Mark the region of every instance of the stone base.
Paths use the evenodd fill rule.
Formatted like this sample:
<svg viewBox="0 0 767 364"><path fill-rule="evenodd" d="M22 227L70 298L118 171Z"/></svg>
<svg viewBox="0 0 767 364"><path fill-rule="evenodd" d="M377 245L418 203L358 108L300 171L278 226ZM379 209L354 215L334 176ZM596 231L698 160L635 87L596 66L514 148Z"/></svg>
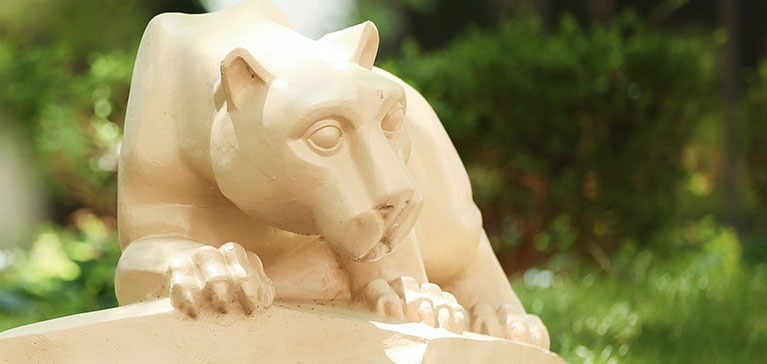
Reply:
<svg viewBox="0 0 767 364"><path fill-rule="evenodd" d="M248 363L497 363L564 364L563 360L554 354L529 345L470 333L458 335L421 324L383 322L380 317L323 306L290 304L278 304L249 318L240 314L222 315L207 314L193 320L174 311L166 298L160 300L60 318L11 329L0 334L0 363L70 363L74 364L103 363L221 364Z"/></svg>

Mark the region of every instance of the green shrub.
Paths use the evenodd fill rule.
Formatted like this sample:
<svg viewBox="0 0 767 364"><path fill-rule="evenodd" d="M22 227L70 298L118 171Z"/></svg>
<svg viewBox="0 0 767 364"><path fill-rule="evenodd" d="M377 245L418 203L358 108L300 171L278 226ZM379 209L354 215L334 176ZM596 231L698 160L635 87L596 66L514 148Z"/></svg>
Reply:
<svg viewBox="0 0 767 364"><path fill-rule="evenodd" d="M442 50L423 52L412 42L405 47L403 56L382 64L421 91L434 106L469 170L475 196L485 218L485 226L506 267L524 266L540 258L573 248L600 257L629 239L645 244L673 220L677 211L677 196L688 176L682 164L682 152L705 113L713 103L713 55L704 37L667 32L644 24L626 12L612 24L584 29L568 16L550 33L543 31L536 16L525 14L501 21L496 30L471 30Z"/></svg>
<svg viewBox="0 0 767 364"><path fill-rule="evenodd" d="M72 226L64 227L53 224L41 225L32 244L26 249L19 248L0 250L0 331L24 324L62 316L116 306L113 280L115 268L120 255L120 249L116 237L114 217L101 218L83 209L73 215Z"/></svg>
<svg viewBox="0 0 767 364"><path fill-rule="evenodd" d="M763 218L767 217L767 106L767 59L763 59L756 71L752 72L748 80L748 87L742 100L741 99L739 118L741 122L741 133L746 172L756 197L757 207Z"/></svg>
<svg viewBox="0 0 767 364"><path fill-rule="evenodd" d="M0 114L0 122L27 139L22 143L31 146L38 163L36 170L54 199L56 217L62 219L75 208L85 206L101 214L115 215L117 154L135 54L143 29L154 14L166 7L194 10L194 2L179 0L134 1L129 5L119 0L42 0L29 2L3 2L0 6Z"/></svg>
<svg viewBox="0 0 767 364"><path fill-rule="evenodd" d="M764 314L764 304L767 300L767 265L748 266L740 263L740 244L733 231L716 224L714 218L706 217L692 225L699 233L686 253L670 257L662 253L646 250L632 256L620 274L609 275L571 266L567 271L531 270L511 282L528 310L540 316L551 332L553 349L571 363L761 363L767 355L767 318Z"/></svg>
<svg viewBox="0 0 767 364"><path fill-rule="evenodd" d="M74 63L81 61L80 56L73 54L69 45L59 44L52 46L32 46L4 42L0 38L0 83L4 85L0 92L0 106L16 129L33 145L39 166L38 172L48 184L48 189L56 192L55 196L66 203L73 201L78 205L84 205L103 213L114 214L116 197L116 174L118 146L122 135L121 128L132 68L133 56L126 51L116 50L105 53L94 53L88 58L84 71L74 72Z"/></svg>

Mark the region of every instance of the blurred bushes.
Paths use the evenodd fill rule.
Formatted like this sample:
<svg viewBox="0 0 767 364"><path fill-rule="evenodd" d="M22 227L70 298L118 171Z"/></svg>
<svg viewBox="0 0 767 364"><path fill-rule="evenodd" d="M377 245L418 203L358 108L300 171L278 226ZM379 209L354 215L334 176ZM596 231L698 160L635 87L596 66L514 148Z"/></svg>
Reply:
<svg viewBox="0 0 767 364"><path fill-rule="evenodd" d="M17 128L32 143L38 161L40 177L48 183L48 189L65 204L88 207L104 214L114 214L116 202L116 172L122 121L124 115L132 68L133 54L118 49L105 54L94 53L86 60L66 45L32 46L0 41L0 81L4 86L0 91L3 109Z"/></svg>
<svg viewBox="0 0 767 364"><path fill-rule="evenodd" d="M747 82L748 88L741 102L739 118L741 122L740 134L743 147L745 165L755 196L754 200L758 206L754 206L761 214L762 221L767 220L767 58L760 63L758 68L750 73Z"/></svg>
<svg viewBox="0 0 767 364"><path fill-rule="evenodd" d="M148 19L169 1L144 2L56 0L37 0L28 2L0 2L0 111L4 130L10 130L34 151L34 172L45 187L51 221L39 226L27 244L13 249L0 249L0 330L49 318L115 306L113 287L114 270L120 251L116 236L116 178L117 156L136 47Z"/></svg>
<svg viewBox="0 0 767 364"><path fill-rule="evenodd" d="M31 145L37 158L37 171L49 191L55 219L64 222L73 210L84 206L102 215L114 215L116 211L116 179L117 155L135 55L143 30L152 16L160 12L169 10L197 12L202 10L199 4L185 0L130 1L112 0L92 1L72 0L0 1L0 109L5 125L26 138L25 143Z"/></svg>
<svg viewBox="0 0 767 364"><path fill-rule="evenodd" d="M115 268L120 254L120 249L115 235L116 222L115 218L100 218L86 210L79 210L72 216L72 224L65 227L51 223L39 227L31 246L0 251L0 331L13 327L50 318L116 306L113 281Z"/></svg>
<svg viewBox="0 0 767 364"><path fill-rule="evenodd" d="M555 253L574 251L589 254L600 261L628 240L646 246L666 227L677 222L678 197L689 177L681 156L702 120L715 109L713 45L704 37L670 32L646 25L627 12L608 25L583 28L568 16L551 32L544 32L536 16L525 15L503 20L495 30L471 30L444 49L432 52L421 52L413 42L406 46L403 58L390 60L383 65L419 89L434 106L469 170L476 199L484 215L486 227L507 268L526 268Z"/></svg>
<svg viewBox="0 0 767 364"><path fill-rule="evenodd" d="M764 314L764 304L767 300L767 264L743 265L740 261L740 244L732 230L718 225L713 217L707 216L695 223L698 232L691 245L701 248L670 256L661 251L646 251L623 260L624 266L618 275L608 275L582 266L567 272L532 269L512 282L525 307L542 318L551 332L557 333L552 337L552 349L571 363L757 363L767 356L767 318Z"/></svg>

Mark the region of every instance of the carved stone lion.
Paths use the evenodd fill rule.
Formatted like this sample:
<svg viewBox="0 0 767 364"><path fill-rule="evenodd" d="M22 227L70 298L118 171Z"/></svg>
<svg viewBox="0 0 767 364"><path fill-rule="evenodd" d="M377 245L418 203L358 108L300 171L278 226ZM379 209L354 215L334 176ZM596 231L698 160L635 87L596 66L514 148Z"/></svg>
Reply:
<svg viewBox="0 0 767 364"><path fill-rule="evenodd" d="M483 231L480 212L473 201L468 175L435 112L418 92L393 75L373 66L378 46L378 30L370 21L312 40L293 31L279 11L266 0L253 0L216 13L201 15L161 14L149 23L138 52L128 106L119 175L119 233L123 252L116 274L117 298L123 304L169 296L174 307L192 317L206 311L252 314L278 301L309 302L372 310L376 313L460 332L468 330L523 341L548 349L549 335L538 317L526 314L502 270Z"/></svg>

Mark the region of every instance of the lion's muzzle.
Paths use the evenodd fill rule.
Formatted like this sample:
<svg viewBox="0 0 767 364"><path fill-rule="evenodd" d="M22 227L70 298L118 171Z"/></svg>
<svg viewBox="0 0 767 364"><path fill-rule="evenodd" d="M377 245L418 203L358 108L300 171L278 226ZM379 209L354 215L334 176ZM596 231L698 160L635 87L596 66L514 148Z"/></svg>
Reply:
<svg viewBox="0 0 767 364"><path fill-rule="evenodd" d="M399 243L411 230L419 214L423 199L417 191L411 190L404 193L400 193L390 197L374 208L366 211L353 218L347 226L346 232L336 248L339 252L348 258L357 261L367 261L379 259L393 250Z"/></svg>

